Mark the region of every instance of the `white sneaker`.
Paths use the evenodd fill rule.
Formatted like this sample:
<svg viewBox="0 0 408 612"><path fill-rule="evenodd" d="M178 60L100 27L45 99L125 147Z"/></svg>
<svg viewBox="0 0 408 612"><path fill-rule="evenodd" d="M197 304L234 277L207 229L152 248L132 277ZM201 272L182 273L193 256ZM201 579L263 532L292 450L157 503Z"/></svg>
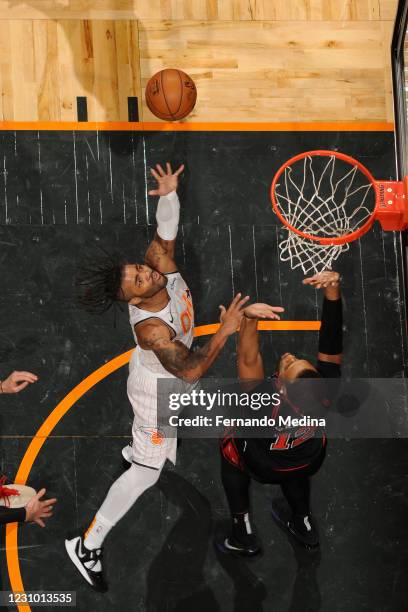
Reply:
<svg viewBox="0 0 408 612"><path fill-rule="evenodd" d="M64 540L67 553L71 560L78 570L86 582L90 584L94 589L100 592L105 592L109 589L103 573L102 564L102 548L90 550L85 547L83 536L77 536L73 538Z"/></svg>
<svg viewBox="0 0 408 612"><path fill-rule="evenodd" d="M126 461L131 464L133 461L133 451L132 442L129 442L122 450L122 455L125 461Z"/></svg>

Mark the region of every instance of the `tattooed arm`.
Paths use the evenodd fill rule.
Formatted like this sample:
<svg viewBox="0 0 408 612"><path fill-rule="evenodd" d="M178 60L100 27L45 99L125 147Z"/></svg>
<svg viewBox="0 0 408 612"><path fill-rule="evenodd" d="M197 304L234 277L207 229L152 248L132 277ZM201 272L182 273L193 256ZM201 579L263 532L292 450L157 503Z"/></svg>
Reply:
<svg viewBox="0 0 408 612"><path fill-rule="evenodd" d="M236 331L242 319L244 306L249 297L242 298L240 293L234 299L227 310L222 306L222 321L218 330L205 345L194 351L188 348L181 342L171 340L171 332L165 324L158 320L150 320L135 327L138 343L142 349L153 351L165 369L175 376L189 382L194 382L203 376L215 361L225 344L228 337Z"/></svg>
<svg viewBox="0 0 408 612"><path fill-rule="evenodd" d="M224 345L228 337L226 333L219 331L202 347L193 352L182 343L178 341L172 341L170 335L170 330L163 324L159 322L151 322L143 325L143 329L138 330L138 340L141 347L154 352L165 369L172 374L177 377L190 382L197 380L203 376L213 363Z"/></svg>
<svg viewBox="0 0 408 612"><path fill-rule="evenodd" d="M154 269L164 274L177 271L177 265L174 260L175 245L176 241L175 239L170 241L161 239L157 232L156 233L153 240L149 246L145 256L145 260L148 265Z"/></svg>
<svg viewBox="0 0 408 612"><path fill-rule="evenodd" d="M149 195L160 196L157 208L156 218L157 220L157 230L155 236L146 253L145 258L147 264L158 271L164 273L168 273L176 271L177 267L174 261L175 244L177 235L179 219L180 203L176 192L178 185L178 177L185 167L182 164L173 174L170 163L166 163L166 173L158 163L155 171L152 167L151 172L157 182L157 189L149 190Z"/></svg>

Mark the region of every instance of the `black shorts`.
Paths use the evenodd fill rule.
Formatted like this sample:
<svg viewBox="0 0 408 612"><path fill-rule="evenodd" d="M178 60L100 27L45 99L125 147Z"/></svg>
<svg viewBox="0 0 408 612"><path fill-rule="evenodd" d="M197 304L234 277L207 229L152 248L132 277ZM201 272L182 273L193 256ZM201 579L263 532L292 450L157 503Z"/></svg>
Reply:
<svg viewBox="0 0 408 612"><path fill-rule="evenodd" d="M270 465L269 467L265 466L262 471L251 469L251 466L247 464L243 450L244 439L235 439L231 437L221 441L220 449L223 461L226 461L237 469L241 470L260 483L269 484L279 484L284 481L293 480L300 477L311 476L318 472L324 461L326 454L326 445L322 446L320 453L308 464L299 467L295 465L291 468L283 470L276 466Z"/></svg>

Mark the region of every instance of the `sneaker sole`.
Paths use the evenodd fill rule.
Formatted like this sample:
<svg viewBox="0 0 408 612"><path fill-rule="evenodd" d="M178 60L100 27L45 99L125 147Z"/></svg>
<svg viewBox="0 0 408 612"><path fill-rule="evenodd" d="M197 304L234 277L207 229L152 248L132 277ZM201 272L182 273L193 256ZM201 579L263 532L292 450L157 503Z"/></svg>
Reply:
<svg viewBox="0 0 408 612"><path fill-rule="evenodd" d="M248 557L246 558L254 557L261 554L262 550L261 548L255 551L250 552L245 550L234 548L230 548L225 545L225 540L220 542L214 542L217 549L224 554L227 554L231 556L240 557Z"/></svg>

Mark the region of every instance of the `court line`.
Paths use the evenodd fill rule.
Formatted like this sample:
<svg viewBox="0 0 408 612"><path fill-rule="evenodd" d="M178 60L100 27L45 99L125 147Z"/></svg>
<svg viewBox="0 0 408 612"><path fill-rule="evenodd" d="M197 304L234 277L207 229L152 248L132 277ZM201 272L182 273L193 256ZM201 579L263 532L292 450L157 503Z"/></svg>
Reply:
<svg viewBox="0 0 408 612"><path fill-rule="evenodd" d="M320 328L320 321L303 321L300 320L296 321L259 321L258 325L258 329L262 331L269 331L273 330L278 331L318 331ZM210 324L196 327L194 330L194 336L196 337L213 334L220 328L220 324Z"/></svg>
<svg viewBox="0 0 408 612"><path fill-rule="evenodd" d="M192 122L188 123L168 122L95 122L19 121L0 121L0 131L102 131L151 131L155 132L166 131L195 132L205 131L220 132L265 132L286 131L297 132L302 131L331 132L342 132L369 131L394 132L394 124L390 122L373 122L351 121L327 122L265 122L261 123L243 122Z"/></svg>
<svg viewBox="0 0 408 612"><path fill-rule="evenodd" d="M106 363L90 374L71 390L52 411L39 428L26 451L18 469L14 482L24 485L27 481L33 465L43 445L52 431L63 417L83 395L102 380L129 362L133 348ZM8 572L12 592L25 592L20 569L18 553L18 523L11 523L6 525L6 536L5 541ZM259 321L259 329L267 331L272 330L320 330L320 321ZM194 333L196 337L214 334L219 327L219 323L194 327ZM17 610L31 611L29 604L17 604Z"/></svg>

